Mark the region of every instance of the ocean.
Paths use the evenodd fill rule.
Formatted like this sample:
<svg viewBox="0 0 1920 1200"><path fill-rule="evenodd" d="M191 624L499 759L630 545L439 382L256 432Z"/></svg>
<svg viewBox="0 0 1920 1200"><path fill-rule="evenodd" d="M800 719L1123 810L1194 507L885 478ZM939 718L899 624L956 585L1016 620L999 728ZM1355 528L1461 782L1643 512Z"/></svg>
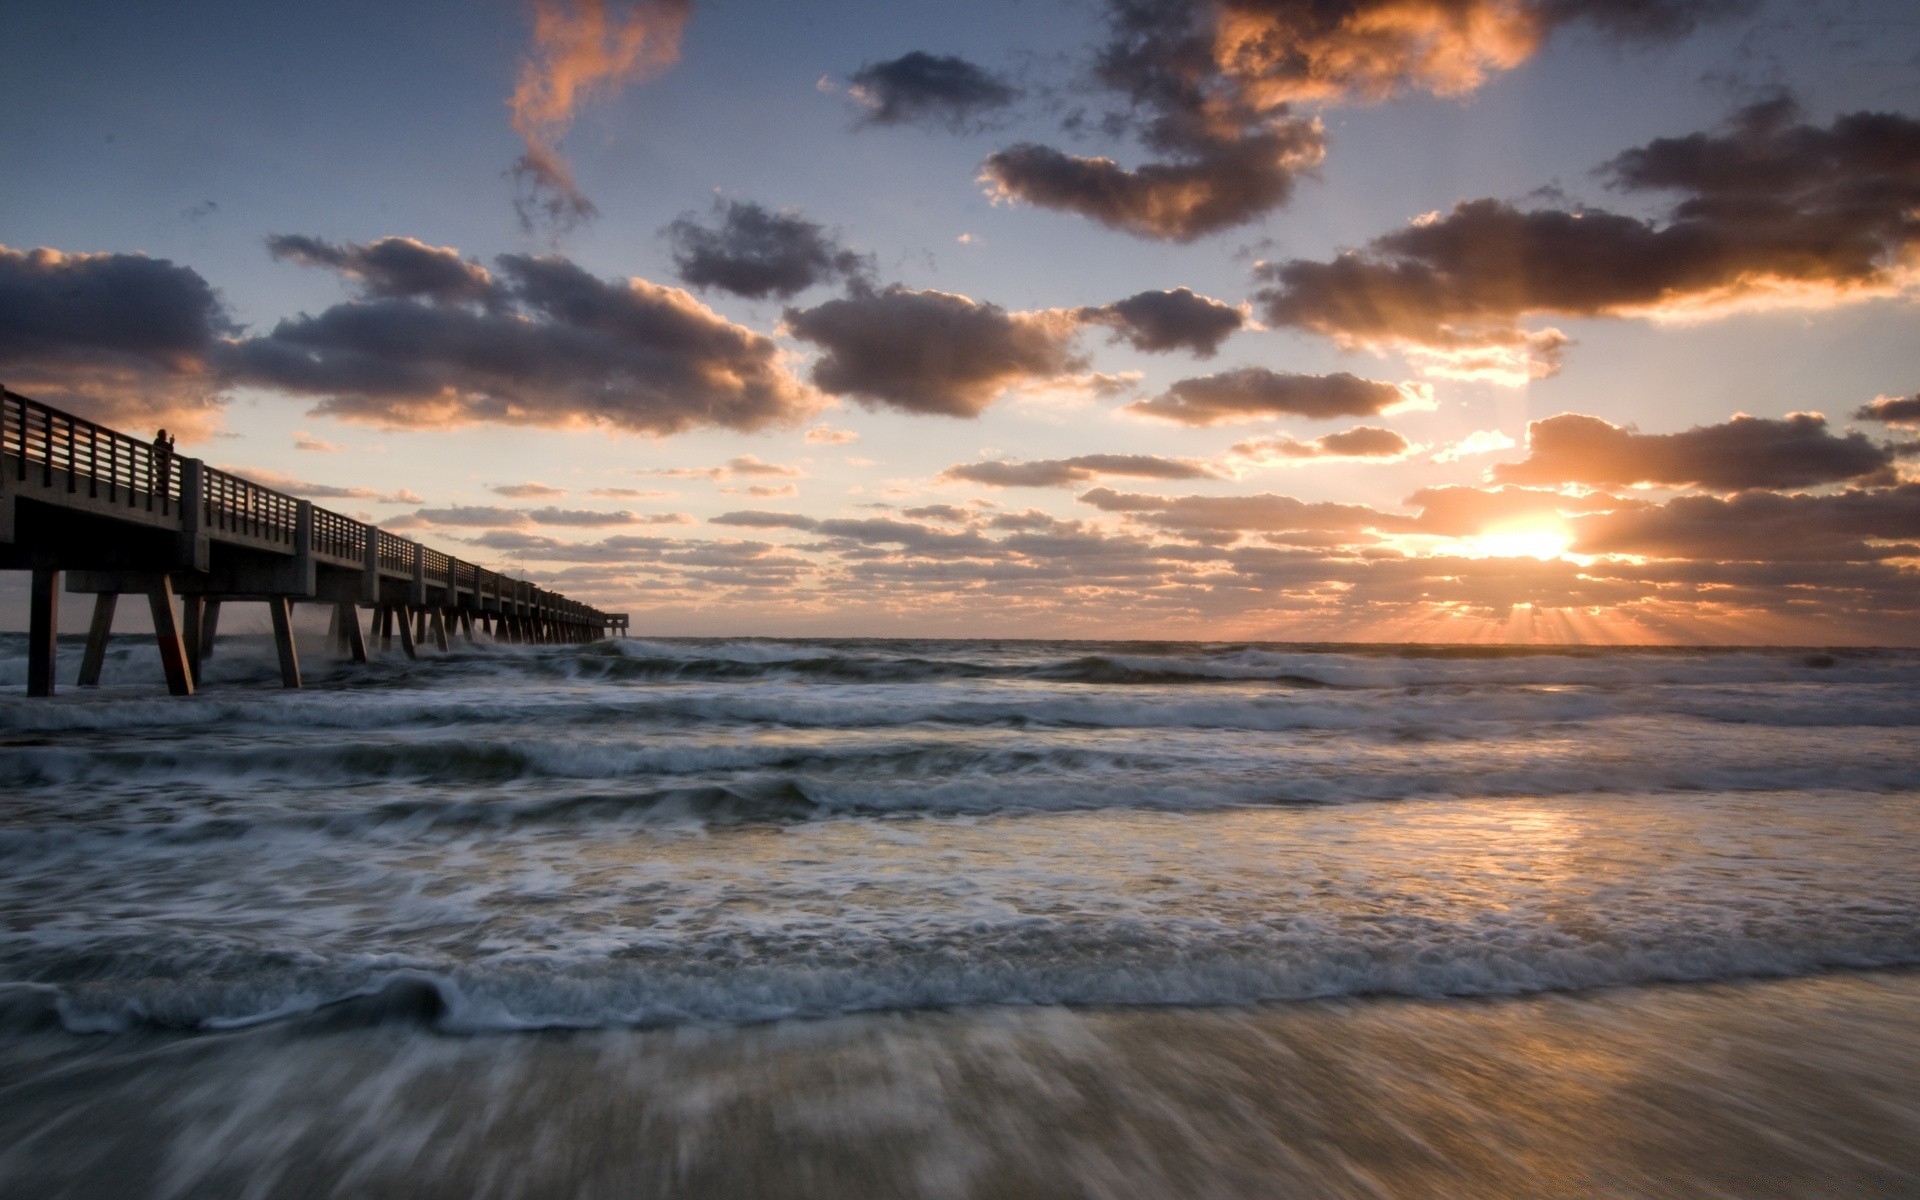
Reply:
<svg viewBox="0 0 1920 1200"><path fill-rule="evenodd" d="M9 1196L1773 1196L1920 1193L1920 651L1564 648L915 640L629 640L568 647L484 646L350 667L309 657L307 690L282 692L267 642L225 638L197 697L165 697L150 642L116 639L101 689L27 700L23 638L0 635L0 1193Z"/></svg>

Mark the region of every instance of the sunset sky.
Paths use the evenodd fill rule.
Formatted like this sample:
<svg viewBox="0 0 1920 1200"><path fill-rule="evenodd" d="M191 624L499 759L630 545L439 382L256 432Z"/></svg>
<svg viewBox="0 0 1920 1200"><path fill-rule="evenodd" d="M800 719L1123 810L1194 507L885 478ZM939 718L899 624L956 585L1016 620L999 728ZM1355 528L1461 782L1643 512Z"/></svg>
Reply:
<svg viewBox="0 0 1920 1200"><path fill-rule="evenodd" d="M0 382L145 437L164 424L187 453L609 609L632 612L635 633L1838 644L1920 642L1920 12L1910 0L1748 3L1741 0L989 0L965 5L737 0L116 4L71 0L0 11ZM0 589L0 622L20 627L20 578Z"/></svg>

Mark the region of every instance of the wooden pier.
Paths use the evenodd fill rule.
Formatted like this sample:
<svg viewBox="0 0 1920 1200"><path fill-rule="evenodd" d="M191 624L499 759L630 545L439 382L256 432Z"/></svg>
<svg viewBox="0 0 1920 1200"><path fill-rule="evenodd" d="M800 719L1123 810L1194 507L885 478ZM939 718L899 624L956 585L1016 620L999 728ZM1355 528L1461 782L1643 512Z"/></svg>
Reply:
<svg viewBox="0 0 1920 1200"><path fill-rule="evenodd" d="M292 625L292 605L317 602L333 608L333 645L341 655L365 662L370 635L388 647L397 631L402 651L413 658L428 642L444 652L454 636L475 642L477 633L503 643L576 643L626 633L627 614L608 613L422 545L48 406L0 387L0 569L31 571L28 695L52 695L60 590L95 596L92 623L77 683L97 685L118 600L123 593L146 596L169 691L191 695L212 645L222 603L264 601L270 609L284 686L300 687L300 663ZM361 608L371 608L372 629L363 628Z"/></svg>

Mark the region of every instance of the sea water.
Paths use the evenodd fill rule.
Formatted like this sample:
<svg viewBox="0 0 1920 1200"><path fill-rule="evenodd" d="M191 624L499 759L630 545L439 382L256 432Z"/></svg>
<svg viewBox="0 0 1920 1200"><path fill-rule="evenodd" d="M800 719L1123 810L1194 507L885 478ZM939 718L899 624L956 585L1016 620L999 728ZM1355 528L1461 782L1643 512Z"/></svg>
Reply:
<svg viewBox="0 0 1920 1200"><path fill-rule="evenodd" d="M309 689L281 691L269 645L224 641L199 696L165 697L150 646L116 640L103 688L28 701L20 639L0 646L0 968L0 1191L10 1195L1255 1195L1799 1194L1920 1190L1920 904L1920 651L1553 649L1272 644L633 640L574 647L471 647L357 666L308 661Z"/></svg>

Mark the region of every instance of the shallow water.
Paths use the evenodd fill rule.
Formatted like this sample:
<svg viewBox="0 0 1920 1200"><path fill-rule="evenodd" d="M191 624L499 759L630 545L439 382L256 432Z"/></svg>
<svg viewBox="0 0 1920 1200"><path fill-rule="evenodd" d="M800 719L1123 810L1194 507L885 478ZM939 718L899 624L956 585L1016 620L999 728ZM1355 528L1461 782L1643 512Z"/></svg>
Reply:
<svg viewBox="0 0 1920 1200"><path fill-rule="evenodd" d="M1449 1194L1444 1178L1487 1180L1483 1194L1512 1194L1546 1162L1605 1167L1601 1146L1662 1146L1710 1112L1720 1139L1788 1137L1737 1153L1861 1179L1913 1179L1912 1155L1791 1138L1801 1105L1725 1065L1720 1026L1762 1051L1796 1022L1856 1051L1780 1068L1876 1114L1872 1144L1916 1133L1913 1057L1869 1052L1874 1038L1911 1038L1908 965L1920 963L1920 651L1595 651L1079 643L681 641L487 649L346 668L311 662L308 692L280 692L268 647L232 638L194 699L161 696L150 648L117 641L98 694L0 698L0 1022L4 1059L28 1081L0 1092L0 1123L24 1134L48 1105L82 1129L111 1109L139 1110L115 1152L181 1196L245 1175L298 1194L281 1157L400 1184L410 1162L496 1162L448 1194L543 1194L570 1178L592 1195L715 1189L749 1164L798 1195L871 1176L898 1194L1048 1194L1032 1172L1052 1164L1061 1195L1256 1194L1261 1171L1295 1181L1296 1194ZM811 1182L774 1171L808 1101L848 1087L821 1127ZM1697 1042L1627 1118L1603 1108L1623 1069L1648 1077L1665 1037ZM1553 1124L1505 1078L1544 1090L1587 1151L1500 1153ZM545 1190L523 1188L484 1135L511 1111L525 1129ZM752 1127L723 1153L693 1116L718 1094ZM0 1178L48 1179L55 1129L1 1159ZM1035 1134L1060 1079L1076 1080L1084 1113L1063 1132ZM1488 1082L1440 1143L1431 1095ZM918 1113L912 1164L872 1140ZM0 639L0 683L22 673L19 639ZM580 1117L575 1091L628 1116ZM1208 1079L1258 1061L1261 1070L1211 1090ZM1310 1057L1314 1084L1277 1083ZM1108 1122L1152 1142L1125 1152ZM343 1148L350 1113L369 1142ZM1590 1021L1626 1040L1595 1045Z"/></svg>

